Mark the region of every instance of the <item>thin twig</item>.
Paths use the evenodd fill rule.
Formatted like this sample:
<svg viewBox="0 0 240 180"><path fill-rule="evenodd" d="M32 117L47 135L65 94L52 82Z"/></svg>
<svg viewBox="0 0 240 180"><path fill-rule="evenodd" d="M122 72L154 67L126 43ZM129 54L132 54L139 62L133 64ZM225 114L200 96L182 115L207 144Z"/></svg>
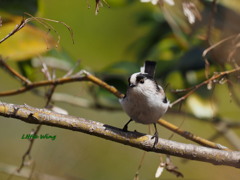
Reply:
<svg viewBox="0 0 240 180"><path fill-rule="evenodd" d="M222 121L218 121L220 122L215 123L215 127L219 133L225 137L228 141L231 144L238 150L240 150L240 140L236 133L228 127L226 122Z"/></svg>
<svg viewBox="0 0 240 180"><path fill-rule="evenodd" d="M25 165L26 159L28 156L30 160L31 158L30 154L33 147L33 145L36 139L32 138L31 140L30 138L30 143L27 150L24 154L22 158L21 164L19 168L18 167L17 172L20 172ZM56 86L57 85L51 85L49 89L46 94L46 97L47 101L45 105L45 109L46 108L48 107L50 102L51 102L52 96L55 90ZM46 63L42 63L43 68L42 69L43 74L45 75L48 80L51 80L55 78L51 76L49 70L45 64ZM41 128L42 125L40 123L40 126L39 124L34 132L34 135L32 136L36 136L39 132ZM55 73L53 73L53 76L55 76Z"/></svg>
<svg viewBox="0 0 240 180"><path fill-rule="evenodd" d="M1 56L0 57L0 67L2 67L4 69L11 75L15 78L16 78L22 81L23 84L30 84L31 82L30 80L23 76L12 68L6 64L4 60L3 60Z"/></svg>
<svg viewBox="0 0 240 180"><path fill-rule="evenodd" d="M2 39L0 40L0 44L6 40L20 30L27 24L32 21L34 21L34 20L39 22L39 23L43 25L47 28L51 30L52 29L55 33L59 34L57 32L51 25L45 22L42 21L48 21L62 24L69 30L72 40L73 44L74 43L73 32L70 26L69 26L65 23L60 21L44 18L38 17L34 17L31 15L27 13L25 13L31 17L26 19L22 19L22 21L14 28L16 29L14 29L6 36ZM60 39L60 37L58 34L58 43L59 43Z"/></svg>
<svg viewBox="0 0 240 180"><path fill-rule="evenodd" d="M205 58L208 53L213 49L225 42L234 38L238 36L240 34L237 34L230 36L226 38L211 46L203 51L202 57L204 57Z"/></svg>
<svg viewBox="0 0 240 180"><path fill-rule="evenodd" d="M144 151L141 157L138 167L136 173L135 171L134 179L138 179L139 177L139 173L143 164L144 158L145 160L146 152Z"/></svg>
<svg viewBox="0 0 240 180"><path fill-rule="evenodd" d="M80 61L79 59L69 71L68 69L68 72L62 77L67 77L72 75L75 69L79 66L80 62Z"/></svg>
<svg viewBox="0 0 240 180"><path fill-rule="evenodd" d="M39 87L53 85L59 85L72 82L81 81L90 81L104 88L112 93L119 98L123 97L124 95L118 91L115 87L109 85L103 81L96 77L85 71L81 71L81 72L71 76L70 77L60 78L52 80L44 80L36 82L30 83L25 86L15 90L6 91L4 92L0 92L0 96L7 96L19 94L30 90Z"/></svg>
<svg viewBox="0 0 240 180"><path fill-rule="evenodd" d="M54 85L58 85L72 82L81 81L88 81L88 79L87 77L83 75L78 75L80 76L73 76L65 78L60 78L53 80L44 80L36 82L35 82L28 84L25 86L15 90L11 90L3 92L0 92L0 96L8 96L20 94L24 92L28 91L32 89L45 86Z"/></svg>
<svg viewBox="0 0 240 180"><path fill-rule="evenodd" d="M25 25L26 24L30 21L29 17L28 19L22 19L22 22L21 20L20 24L17 25L13 31L12 31L6 36L2 39L0 40L0 44L6 40L17 32L22 29Z"/></svg>
<svg viewBox="0 0 240 180"><path fill-rule="evenodd" d="M143 164L143 162L146 156L146 152L144 151L141 157L137 170L135 173L134 178L134 180L139 180L139 174ZM149 128L148 133L152 134L151 131L150 125L149 127L148 125L148 130Z"/></svg>
<svg viewBox="0 0 240 180"><path fill-rule="evenodd" d="M226 75L236 72L240 70L240 66L239 68L236 68L231 70L220 72L219 73L214 75L210 78L195 86L191 88L191 90L186 94L172 103L171 103L170 107L171 105L171 107L180 102L184 100L198 89L204 85L206 85L213 81L218 79Z"/></svg>
<svg viewBox="0 0 240 180"><path fill-rule="evenodd" d="M31 158L30 153L32 148L35 141L34 142L34 138L32 138L31 140L30 138L30 143L27 150L22 157L21 165L20 166L17 170L17 172L20 172L25 165L26 160L27 156L30 160ZM41 126L41 123L40 126L39 124L34 132L33 136L36 136L40 130Z"/></svg>
<svg viewBox="0 0 240 180"><path fill-rule="evenodd" d="M190 132L183 130L182 130L178 127L162 119L161 119L157 121L159 122L158 123L164 127L186 138L192 141L204 146L222 150L231 151L230 149L220 144L215 143L201 137L195 135Z"/></svg>
<svg viewBox="0 0 240 180"><path fill-rule="evenodd" d="M212 45L208 48L203 51L202 56L205 62L205 74L206 78L209 78L209 70L210 64L208 59L206 55L212 50L218 46L219 46L226 42L227 41L228 41L238 36L239 36L239 34L235 34L235 35L230 36L224 39L213 45ZM210 27L209 27L210 29L212 28ZM210 35L211 34L207 35L210 36ZM208 39L209 41L209 36ZM209 31L210 33L210 30Z"/></svg>

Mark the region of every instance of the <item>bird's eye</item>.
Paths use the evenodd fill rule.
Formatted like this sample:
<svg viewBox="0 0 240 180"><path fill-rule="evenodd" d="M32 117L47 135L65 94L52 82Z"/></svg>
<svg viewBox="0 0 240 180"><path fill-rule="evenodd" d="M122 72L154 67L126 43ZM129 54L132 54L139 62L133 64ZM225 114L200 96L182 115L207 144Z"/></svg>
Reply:
<svg viewBox="0 0 240 180"><path fill-rule="evenodd" d="M138 81L142 84L144 83L144 79L140 79L142 80Z"/></svg>

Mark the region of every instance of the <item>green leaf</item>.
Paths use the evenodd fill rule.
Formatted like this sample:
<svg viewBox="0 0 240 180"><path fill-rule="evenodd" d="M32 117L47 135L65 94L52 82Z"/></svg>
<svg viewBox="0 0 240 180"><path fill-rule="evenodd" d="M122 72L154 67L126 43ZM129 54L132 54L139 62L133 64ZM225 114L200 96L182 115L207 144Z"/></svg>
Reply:
<svg viewBox="0 0 240 180"><path fill-rule="evenodd" d="M31 63L31 60L24 60L26 61L21 61L17 62L18 67L21 73L24 77L26 77L32 81L33 79L34 81L36 77L34 71L34 70Z"/></svg>

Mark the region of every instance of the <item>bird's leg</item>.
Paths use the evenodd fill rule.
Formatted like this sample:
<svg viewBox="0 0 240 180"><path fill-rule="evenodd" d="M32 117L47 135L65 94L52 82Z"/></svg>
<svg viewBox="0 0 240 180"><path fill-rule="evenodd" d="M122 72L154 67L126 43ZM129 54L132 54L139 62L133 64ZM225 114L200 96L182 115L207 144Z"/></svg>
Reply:
<svg viewBox="0 0 240 180"><path fill-rule="evenodd" d="M128 124L133 120L131 119L124 125L123 130L123 131L127 132L128 130Z"/></svg>
<svg viewBox="0 0 240 180"><path fill-rule="evenodd" d="M156 123L154 123L155 132L151 139L155 138L154 144L153 147L155 147L155 146L158 142L158 133L156 125Z"/></svg>

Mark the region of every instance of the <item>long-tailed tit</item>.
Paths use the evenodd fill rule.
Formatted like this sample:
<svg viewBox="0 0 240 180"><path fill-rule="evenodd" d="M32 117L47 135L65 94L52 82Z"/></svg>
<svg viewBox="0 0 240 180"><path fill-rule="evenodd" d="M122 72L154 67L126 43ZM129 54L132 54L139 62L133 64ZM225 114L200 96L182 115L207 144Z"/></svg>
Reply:
<svg viewBox="0 0 240 180"><path fill-rule="evenodd" d="M162 87L158 85L154 78L156 63L155 61L145 61L145 66L141 67L140 72L135 73L130 76L128 80L129 85L125 96L119 100L121 104L124 111L130 116L130 120L127 122L123 128L124 131L128 131L128 124L133 120L138 123L147 124L154 124L155 130L155 135L151 138L155 138L154 147L158 142L158 134L156 124L159 119L165 114L169 106L169 102L166 96Z"/></svg>

